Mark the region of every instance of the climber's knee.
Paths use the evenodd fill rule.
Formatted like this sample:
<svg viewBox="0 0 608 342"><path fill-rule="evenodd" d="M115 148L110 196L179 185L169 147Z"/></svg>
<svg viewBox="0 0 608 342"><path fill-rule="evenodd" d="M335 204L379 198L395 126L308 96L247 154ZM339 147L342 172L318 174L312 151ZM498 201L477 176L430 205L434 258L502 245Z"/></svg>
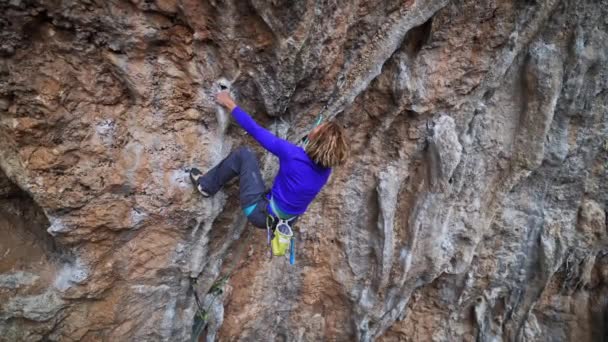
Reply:
<svg viewBox="0 0 608 342"><path fill-rule="evenodd" d="M248 147L244 146L241 146L235 150L235 153L242 157L247 157L254 156L254 152Z"/></svg>
<svg viewBox="0 0 608 342"><path fill-rule="evenodd" d="M255 153L248 147L243 146L238 148L234 151L234 152L239 159L242 163L249 164L253 163L257 164L257 159Z"/></svg>

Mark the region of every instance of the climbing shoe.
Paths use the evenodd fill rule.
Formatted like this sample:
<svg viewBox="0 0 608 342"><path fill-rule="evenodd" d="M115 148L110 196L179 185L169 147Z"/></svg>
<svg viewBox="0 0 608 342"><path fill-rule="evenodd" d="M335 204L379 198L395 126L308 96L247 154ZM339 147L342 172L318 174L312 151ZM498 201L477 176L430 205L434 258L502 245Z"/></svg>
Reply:
<svg viewBox="0 0 608 342"><path fill-rule="evenodd" d="M202 174L200 170L196 168L191 168L189 173L190 179L193 184L202 195L202 196L206 198L210 197L210 194L205 191L202 187L199 181L198 181L201 176L202 178Z"/></svg>

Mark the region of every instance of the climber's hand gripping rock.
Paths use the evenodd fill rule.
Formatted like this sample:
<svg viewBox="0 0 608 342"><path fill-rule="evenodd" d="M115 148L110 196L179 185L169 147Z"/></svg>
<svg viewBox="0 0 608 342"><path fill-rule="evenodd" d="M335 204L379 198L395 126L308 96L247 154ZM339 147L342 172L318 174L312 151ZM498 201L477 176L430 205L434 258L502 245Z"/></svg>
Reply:
<svg viewBox="0 0 608 342"><path fill-rule="evenodd" d="M228 109L230 111L232 111L236 106L236 104L230 95L228 91L220 91L216 96L216 101L221 105Z"/></svg>

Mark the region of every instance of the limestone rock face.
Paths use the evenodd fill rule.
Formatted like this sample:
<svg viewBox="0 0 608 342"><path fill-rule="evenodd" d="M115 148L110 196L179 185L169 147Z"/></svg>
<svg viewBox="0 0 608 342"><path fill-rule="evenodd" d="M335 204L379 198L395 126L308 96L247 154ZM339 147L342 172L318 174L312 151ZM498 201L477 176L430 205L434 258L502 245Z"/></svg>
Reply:
<svg viewBox="0 0 608 342"><path fill-rule="evenodd" d="M600 340L608 334L608 237L606 223L608 195L608 2L586 0L463 1L272 1L138 0L96 1L0 1L0 337L8 341L184 341L188 340L303 341L478 341ZM276 159L263 151L215 104L214 95L224 86L258 122L280 136L295 141L307 133L319 113L342 124L350 137L351 159L334 171L328 184L297 224L297 261L293 267L283 258L268 259L265 232L246 225L238 201L238 181L204 200L189 184L187 170L194 165L206 171L239 145L255 146L269 186L277 166Z"/></svg>

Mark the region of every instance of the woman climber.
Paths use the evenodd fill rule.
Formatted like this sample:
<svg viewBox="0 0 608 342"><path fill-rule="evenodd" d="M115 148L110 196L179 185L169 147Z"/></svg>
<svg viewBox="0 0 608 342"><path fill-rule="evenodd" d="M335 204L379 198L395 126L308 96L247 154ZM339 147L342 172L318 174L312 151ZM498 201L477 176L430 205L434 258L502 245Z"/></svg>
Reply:
<svg viewBox="0 0 608 342"><path fill-rule="evenodd" d="M217 94L216 101L229 110L239 125L267 150L279 158L280 167L271 190L267 193L261 174L257 158L249 148L241 147L232 152L222 161L204 175L196 168L191 169L190 178L200 193L205 197L210 197L219 191L221 187L236 176L240 177L240 204L249 221L259 228L266 228L266 219L268 215L286 220L291 220L305 212L308 206L326 183L333 167L343 164L347 158L348 150L346 139L342 129L338 124L331 122L319 125L309 134L307 145L303 148L279 138L260 126L244 111L238 107L226 90Z"/></svg>

